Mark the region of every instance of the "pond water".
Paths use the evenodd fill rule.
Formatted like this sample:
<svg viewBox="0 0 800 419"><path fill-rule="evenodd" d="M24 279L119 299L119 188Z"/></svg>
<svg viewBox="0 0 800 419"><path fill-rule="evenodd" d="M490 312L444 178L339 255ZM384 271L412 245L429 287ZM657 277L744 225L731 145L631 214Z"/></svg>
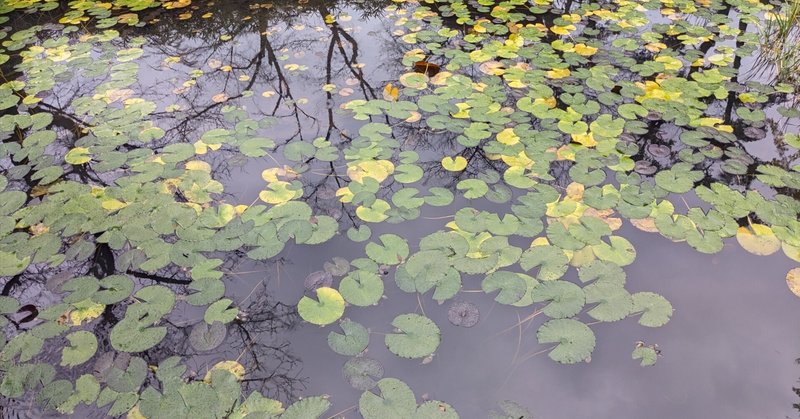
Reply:
<svg viewBox="0 0 800 419"><path fill-rule="evenodd" d="M755 418L797 417L799 380L800 250L797 77L790 65L799 33L792 23L784 33L773 24L798 18L800 6L756 1L433 1L167 2L119 0L107 3L16 0L3 4L0 101L0 305L6 337L0 341L0 407L5 418L50 416L363 418Z"/></svg>

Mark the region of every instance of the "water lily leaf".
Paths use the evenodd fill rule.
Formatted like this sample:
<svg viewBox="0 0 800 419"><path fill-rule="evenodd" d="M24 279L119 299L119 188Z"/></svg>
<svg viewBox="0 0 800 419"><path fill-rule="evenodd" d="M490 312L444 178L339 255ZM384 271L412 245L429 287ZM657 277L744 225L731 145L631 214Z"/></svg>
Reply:
<svg viewBox="0 0 800 419"><path fill-rule="evenodd" d="M323 264L323 267L325 271L334 276L341 276L345 275L349 272L350 268L350 263L346 259L339 257L333 257L332 260Z"/></svg>
<svg viewBox="0 0 800 419"><path fill-rule="evenodd" d="M527 289L527 282L519 275L513 272L503 271L497 271L487 276L483 281L481 286L483 291L488 294L499 290L500 291L494 299L501 304L514 304L521 300L526 295Z"/></svg>
<svg viewBox="0 0 800 419"><path fill-rule="evenodd" d="M377 304L384 292L384 285L382 280L376 273L363 270L357 270L344 277L339 286L339 291L344 299L349 303L358 306L368 306Z"/></svg>
<svg viewBox="0 0 800 419"><path fill-rule="evenodd" d="M456 156L455 158L449 157L444 157L441 162L441 163L445 170L456 172L463 171L467 166L467 160L462 156Z"/></svg>
<svg viewBox="0 0 800 419"><path fill-rule="evenodd" d="M787 273L786 278L787 285L793 294L800 297L800 268L794 268Z"/></svg>
<svg viewBox="0 0 800 419"><path fill-rule="evenodd" d="M362 224L358 228L352 227L347 230L347 236L351 241L356 242L363 242L367 240L371 237L371 230L369 226Z"/></svg>
<svg viewBox="0 0 800 419"><path fill-rule="evenodd" d="M762 224L752 224L748 227L739 227L736 234L737 240L742 247L749 252L758 255L764 256L772 254L781 249L781 243L770 227Z"/></svg>
<svg viewBox="0 0 800 419"><path fill-rule="evenodd" d="M409 256L409 248L406 240L394 234L384 234L379 237L382 245L372 242L366 245L366 252L369 257L377 263L389 265L394 265L402 263Z"/></svg>
<svg viewBox="0 0 800 419"><path fill-rule="evenodd" d="M459 416L456 410L451 406L445 402L434 400L430 400L423 403L418 407L413 419L458 419Z"/></svg>
<svg viewBox="0 0 800 419"><path fill-rule="evenodd" d="M118 350L124 352L141 352L151 348L161 342L166 335L167 331L166 327L147 327L135 320L126 318L115 325L110 334L110 340L113 347Z"/></svg>
<svg viewBox="0 0 800 419"><path fill-rule="evenodd" d="M154 322L172 311L175 303L175 296L174 292L165 286L156 285L145 287L136 292L134 296L140 301L141 306L132 305L128 307L130 311L133 307L135 313L146 312L149 316L139 318L144 322Z"/></svg>
<svg viewBox="0 0 800 419"><path fill-rule="evenodd" d="M596 260L589 264L580 268L578 272L579 274L579 279L584 283L596 280L596 283L609 283L624 286L626 282L626 273L620 266L613 263Z"/></svg>
<svg viewBox="0 0 800 419"><path fill-rule="evenodd" d="M544 281L549 281L561 278L567 271L569 267L569 259L562 249L549 245L543 246L534 246L522 253L519 263L522 268L529 271L539 266L539 270L535 278Z"/></svg>
<svg viewBox="0 0 800 419"><path fill-rule="evenodd" d="M364 357L355 357L348 360L343 367L343 374L345 378L352 387L359 390L366 391L370 390L375 387L384 374L384 369L381 363L373 359Z"/></svg>
<svg viewBox="0 0 800 419"><path fill-rule="evenodd" d="M397 379L391 378L383 378L376 384L380 392L380 396L370 391L365 391L361 396L359 400L359 411L365 419L405 419L413 417L417 409L416 398L410 388L403 382Z"/></svg>
<svg viewBox="0 0 800 419"><path fill-rule="evenodd" d="M597 303L597 305L588 311L587 314L597 320L608 322L618 321L628 316L633 309L634 305L631 295L620 285L608 283L594 283L584 287L584 293L586 297L586 304L592 304Z"/></svg>
<svg viewBox="0 0 800 419"><path fill-rule="evenodd" d="M543 309L542 307L542 312L552 318L566 318L571 317L579 313L585 304L586 297L582 288L570 282L561 280L555 281L544 281L535 286L531 292L533 302L549 302Z"/></svg>
<svg viewBox="0 0 800 419"><path fill-rule="evenodd" d="M448 190L444 188L438 187L434 187L427 190L432 195L425 196L424 199L426 204L433 206L445 206L449 205L453 202L454 198L453 193Z"/></svg>
<svg viewBox="0 0 800 419"><path fill-rule="evenodd" d="M333 278L332 274L326 271L315 271L310 274L305 278L304 283L304 287L306 291L313 291L321 287L331 287L333 282Z"/></svg>
<svg viewBox="0 0 800 419"><path fill-rule="evenodd" d="M498 403L500 411L492 410L489 414L489 419L533 419L533 414L527 409L521 405L513 401L505 400Z"/></svg>
<svg viewBox="0 0 800 419"><path fill-rule="evenodd" d="M374 222L376 223L384 221L388 218L387 211L391 208L388 203L380 199L376 199L372 205L368 206L363 205L356 208L356 215L362 220L368 222Z"/></svg>
<svg viewBox="0 0 800 419"><path fill-rule="evenodd" d="M556 362L567 364L572 364L583 361L589 358L595 347L595 338L594 334L590 328L582 322L571 319L554 319L543 324L537 331L537 337L540 344L553 343L558 344L547 355Z"/></svg>
<svg viewBox="0 0 800 419"><path fill-rule="evenodd" d="M440 303L455 296L461 288L461 276L459 272L442 261L448 259L444 250L421 250L410 257L406 263L398 267L395 273L395 280L399 288L406 292L424 294L434 288L433 299Z"/></svg>
<svg viewBox="0 0 800 419"><path fill-rule="evenodd" d="M655 175L656 184L660 187L670 192L680 194L688 192L694 187L695 182L702 179L702 174L697 171L693 171L679 170L673 167L672 169L659 172Z"/></svg>
<svg viewBox="0 0 800 419"><path fill-rule="evenodd" d="M195 306L203 306L219 300L224 295L225 289L224 281L209 278L207 279L193 280L189 286L190 289L198 291L190 294L186 297L186 302Z"/></svg>
<svg viewBox="0 0 800 419"><path fill-rule="evenodd" d="M82 364L89 360L96 352L98 343L96 338L93 333L86 331L77 331L67 335L66 338L69 342L69 346L65 346L62 351L61 365L71 367Z"/></svg>
<svg viewBox="0 0 800 419"><path fill-rule="evenodd" d="M640 360L640 365L644 367L654 365L657 361L658 357L658 353L654 348L647 346L640 346L636 345L638 346L633 350L632 355L632 359L636 360Z"/></svg>
<svg viewBox="0 0 800 419"><path fill-rule="evenodd" d="M75 165L79 165L87 163L91 160L92 157L88 148L77 147L70 150L65 156L65 160L68 164Z"/></svg>
<svg viewBox="0 0 800 419"><path fill-rule="evenodd" d="M215 321L209 325L209 324L205 322L198 323L194 326L193 326L189 335L189 341L193 348L201 352L211 350L217 348L225 339L227 330L224 324L218 321Z"/></svg>
<svg viewBox="0 0 800 419"><path fill-rule="evenodd" d="M36 397L37 403L40 403L44 407L50 409L55 409L66 402L73 392L73 387L72 383L66 380L56 380L44 386Z"/></svg>
<svg viewBox="0 0 800 419"><path fill-rule="evenodd" d="M231 419L243 419L251 415L262 415L267 418L271 418L280 414L285 411L281 402L273 399L266 398L256 391L253 391L247 398L230 416Z"/></svg>
<svg viewBox="0 0 800 419"><path fill-rule="evenodd" d="M369 331L362 325L354 321L347 319L343 319L339 324L344 334L333 331L328 334L328 344L333 351L339 354L347 356L354 356L363 352L367 347L369 343Z"/></svg>
<svg viewBox="0 0 800 419"><path fill-rule="evenodd" d="M95 377L89 374L84 374L75 381L75 392L62 404L58 407L59 413L72 414L76 406L82 403L89 405L94 403L100 391L100 385Z"/></svg>
<svg viewBox="0 0 800 419"><path fill-rule="evenodd" d="M124 300L130 296L134 289L134 283L129 277L122 275L114 275L103 278L99 282L99 290L92 295L91 300L97 303L107 305L115 304Z"/></svg>
<svg viewBox="0 0 800 419"><path fill-rule="evenodd" d="M477 306L471 302L461 301L454 301L448 310L448 319L452 325L468 328L472 327L478 323L480 318L480 312Z"/></svg>
<svg viewBox="0 0 800 419"><path fill-rule="evenodd" d="M310 323L323 326L334 322L340 318L344 313L345 303L343 298L337 290L327 287L321 287L316 290L318 300L316 301L308 297L304 296L298 304L298 310L299 314L302 318Z"/></svg>
<svg viewBox="0 0 800 419"><path fill-rule="evenodd" d="M233 301L229 299L222 299L210 305L206 310L204 316L204 320L207 324L211 325L216 322L219 322L225 324L229 323L235 319L239 312L238 308L234 307L230 308Z"/></svg>
<svg viewBox="0 0 800 419"><path fill-rule="evenodd" d="M398 330L398 333L386 334L385 339L386 345L391 352L403 358L423 358L434 353L438 347L441 340L440 331L438 327L433 321L426 317L421 315L408 313L397 316L392 322L392 326Z"/></svg>
<svg viewBox="0 0 800 419"><path fill-rule="evenodd" d="M660 327L666 324L672 315L673 311L672 305L663 296L649 292L639 292L632 295L633 303L632 313L642 313L638 324L649 327Z"/></svg>
<svg viewBox="0 0 800 419"><path fill-rule="evenodd" d="M489 190L488 185L483 180L477 179L466 179L461 181L456 185L457 189L463 191L463 196L468 199L476 199L484 196Z"/></svg>
<svg viewBox="0 0 800 419"><path fill-rule="evenodd" d="M281 419L318 419L329 409L331 405L326 396L315 396L311 397L305 398L294 403L287 408L285 412L281 415Z"/></svg>
<svg viewBox="0 0 800 419"><path fill-rule="evenodd" d="M610 236L609 238L610 244L604 242L598 245L592 246L592 250L599 259L616 264L619 266L626 266L632 263L635 259L636 255L636 251L631 243L625 238L618 236Z"/></svg>
<svg viewBox="0 0 800 419"><path fill-rule="evenodd" d="M19 260L14 254L2 251L0 251L0 276L8 276L10 277L18 274L24 271L30 263L32 257L27 256Z"/></svg>

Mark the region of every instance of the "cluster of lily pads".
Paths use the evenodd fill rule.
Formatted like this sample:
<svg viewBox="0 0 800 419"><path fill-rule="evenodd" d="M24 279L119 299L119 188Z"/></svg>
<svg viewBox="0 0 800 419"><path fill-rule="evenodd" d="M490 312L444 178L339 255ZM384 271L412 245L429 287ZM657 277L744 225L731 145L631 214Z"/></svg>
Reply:
<svg viewBox="0 0 800 419"><path fill-rule="evenodd" d="M280 143L264 134L278 123L275 117L256 115L235 100L254 97L253 92L213 96L224 122L194 138L173 139L155 118L159 105L137 94L139 72L148 40L135 36L119 46L120 31L143 25L142 11L191 9L191 1L73 1L65 11L57 1L8 0L0 8L0 21L25 13L58 13L58 23L1 32L0 60L7 80L0 88L0 274L4 279L0 321L6 332L0 336L0 395L16 399L35 391L41 405L69 414L83 404L134 417L188 416L318 418L331 406L326 397L307 397L287 407L255 391L242 397L246 366L234 360L217 362L199 377L187 373L184 358L172 357L152 363L145 354L166 339L166 318L176 310L197 307L204 313L189 337L200 353L221 346L227 329L245 315L226 294L226 257L272 262L289 245L319 245L341 234L363 246L364 258L331 260L308 278L296 311L307 322L322 326L339 323L327 336L332 351L349 358L342 369L347 382L363 392L357 407L365 418L454 418L459 414L445 401L421 402L403 381L385 377L381 364L366 356L372 335L367 327L345 317L350 307L379 307L388 286L450 305L450 323L468 327L479 321L475 306L460 300L464 282L475 282L498 303L530 310L525 322L542 316L536 337L553 361L570 364L589 360L596 344L592 324L636 317L643 327L660 327L669 321L673 306L656 292L628 292L624 267L634 262L637 250L621 233L625 222L708 254L721 251L728 237L758 256L780 252L800 263L799 170L795 163L798 148L796 86L748 79L741 61L758 53L757 27L765 13L781 13L770 4L741 0L572 2L431 0L402 3L385 8L406 73L396 75L374 94L343 102L334 112L359 123L357 132ZM417 312L395 316L382 343L398 357L429 361L446 335L435 321ZM258 203L231 201L214 169L214 156L259 159L267 164ZM453 210L450 219L415 243L395 233L371 234L376 226L413 223L434 206ZM331 197L342 210L324 211L311 204L309 181L323 167L343 168ZM22 327L19 317L32 311L26 292L39 286L58 301L36 307L36 323ZM50 95L88 84L92 93L73 98L67 113L52 108ZM778 145L781 158L758 160L747 147L768 138ZM658 350L641 342L631 355L645 366L656 362ZM519 417L527 414L519 405L504 401L493 417ZM406 136L424 132L435 143L418 152ZM44 348L60 347L60 367L49 364ZM343 14L326 14L321 23L338 30ZM194 87L206 74L191 71L182 87ZM321 88L330 98L339 88L328 79ZM790 288L797 294L800 278L790 272ZM303 65L286 63L286 72L304 71ZM48 281L35 285L30 278L42 272Z"/></svg>

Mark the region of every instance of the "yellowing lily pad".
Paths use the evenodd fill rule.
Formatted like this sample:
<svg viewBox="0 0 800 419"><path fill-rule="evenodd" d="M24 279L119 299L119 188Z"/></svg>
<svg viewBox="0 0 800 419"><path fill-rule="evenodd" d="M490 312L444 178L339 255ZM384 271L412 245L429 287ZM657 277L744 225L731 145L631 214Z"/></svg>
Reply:
<svg viewBox="0 0 800 419"><path fill-rule="evenodd" d="M441 162L443 166L446 170L456 172L461 171L465 169L467 165L467 160L462 156L457 156L454 158L448 156L443 158Z"/></svg>
<svg viewBox="0 0 800 419"><path fill-rule="evenodd" d="M763 256L772 254L781 249L781 241L775 235L770 227L762 224L752 224L748 227L739 227L736 236L737 240L742 247L749 252L754 254Z"/></svg>

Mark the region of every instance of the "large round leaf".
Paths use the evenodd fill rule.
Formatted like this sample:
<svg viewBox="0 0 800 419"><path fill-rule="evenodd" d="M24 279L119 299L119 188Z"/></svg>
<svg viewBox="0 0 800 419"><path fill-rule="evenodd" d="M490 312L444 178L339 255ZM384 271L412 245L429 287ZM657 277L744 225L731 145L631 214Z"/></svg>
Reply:
<svg viewBox="0 0 800 419"><path fill-rule="evenodd" d="M343 315L345 307L344 299L338 291L332 288L326 287L321 287L316 290L317 297L316 301L306 296L303 297L298 304L298 311L301 317L310 323L321 325L325 325L333 323Z"/></svg>
<svg viewBox="0 0 800 419"><path fill-rule="evenodd" d="M582 322L571 319L555 319L543 324L537 331L537 338L540 344L556 343L557 344L548 354L550 358L560 363L571 364L583 361L589 358L595 346L595 338L594 334L590 328Z"/></svg>
<svg viewBox="0 0 800 419"><path fill-rule="evenodd" d="M433 321L426 317L421 315L409 313L397 316L392 322L392 326L397 329L397 333L387 334L385 338L385 342L390 351L401 357L408 358L423 358L434 353L439 346L441 338L439 328Z"/></svg>
<svg viewBox="0 0 800 419"><path fill-rule="evenodd" d="M328 336L328 344L333 351L339 354L349 356L354 356L363 352L367 347L369 343L369 331L361 324L348 319L343 319L339 325L344 333L339 333L332 330Z"/></svg>
<svg viewBox="0 0 800 419"><path fill-rule="evenodd" d="M417 409L416 399L411 389L403 382L394 378L384 378L377 383L377 387L380 392L379 395L370 391L365 391L361 396L359 400L359 411L365 419L407 419L413 417Z"/></svg>
<svg viewBox="0 0 800 419"><path fill-rule="evenodd" d="M349 303L358 306L369 306L377 304L384 292L384 285L380 276L376 273L364 270L357 270L347 275L341 282L339 286L339 291L344 299Z"/></svg>

